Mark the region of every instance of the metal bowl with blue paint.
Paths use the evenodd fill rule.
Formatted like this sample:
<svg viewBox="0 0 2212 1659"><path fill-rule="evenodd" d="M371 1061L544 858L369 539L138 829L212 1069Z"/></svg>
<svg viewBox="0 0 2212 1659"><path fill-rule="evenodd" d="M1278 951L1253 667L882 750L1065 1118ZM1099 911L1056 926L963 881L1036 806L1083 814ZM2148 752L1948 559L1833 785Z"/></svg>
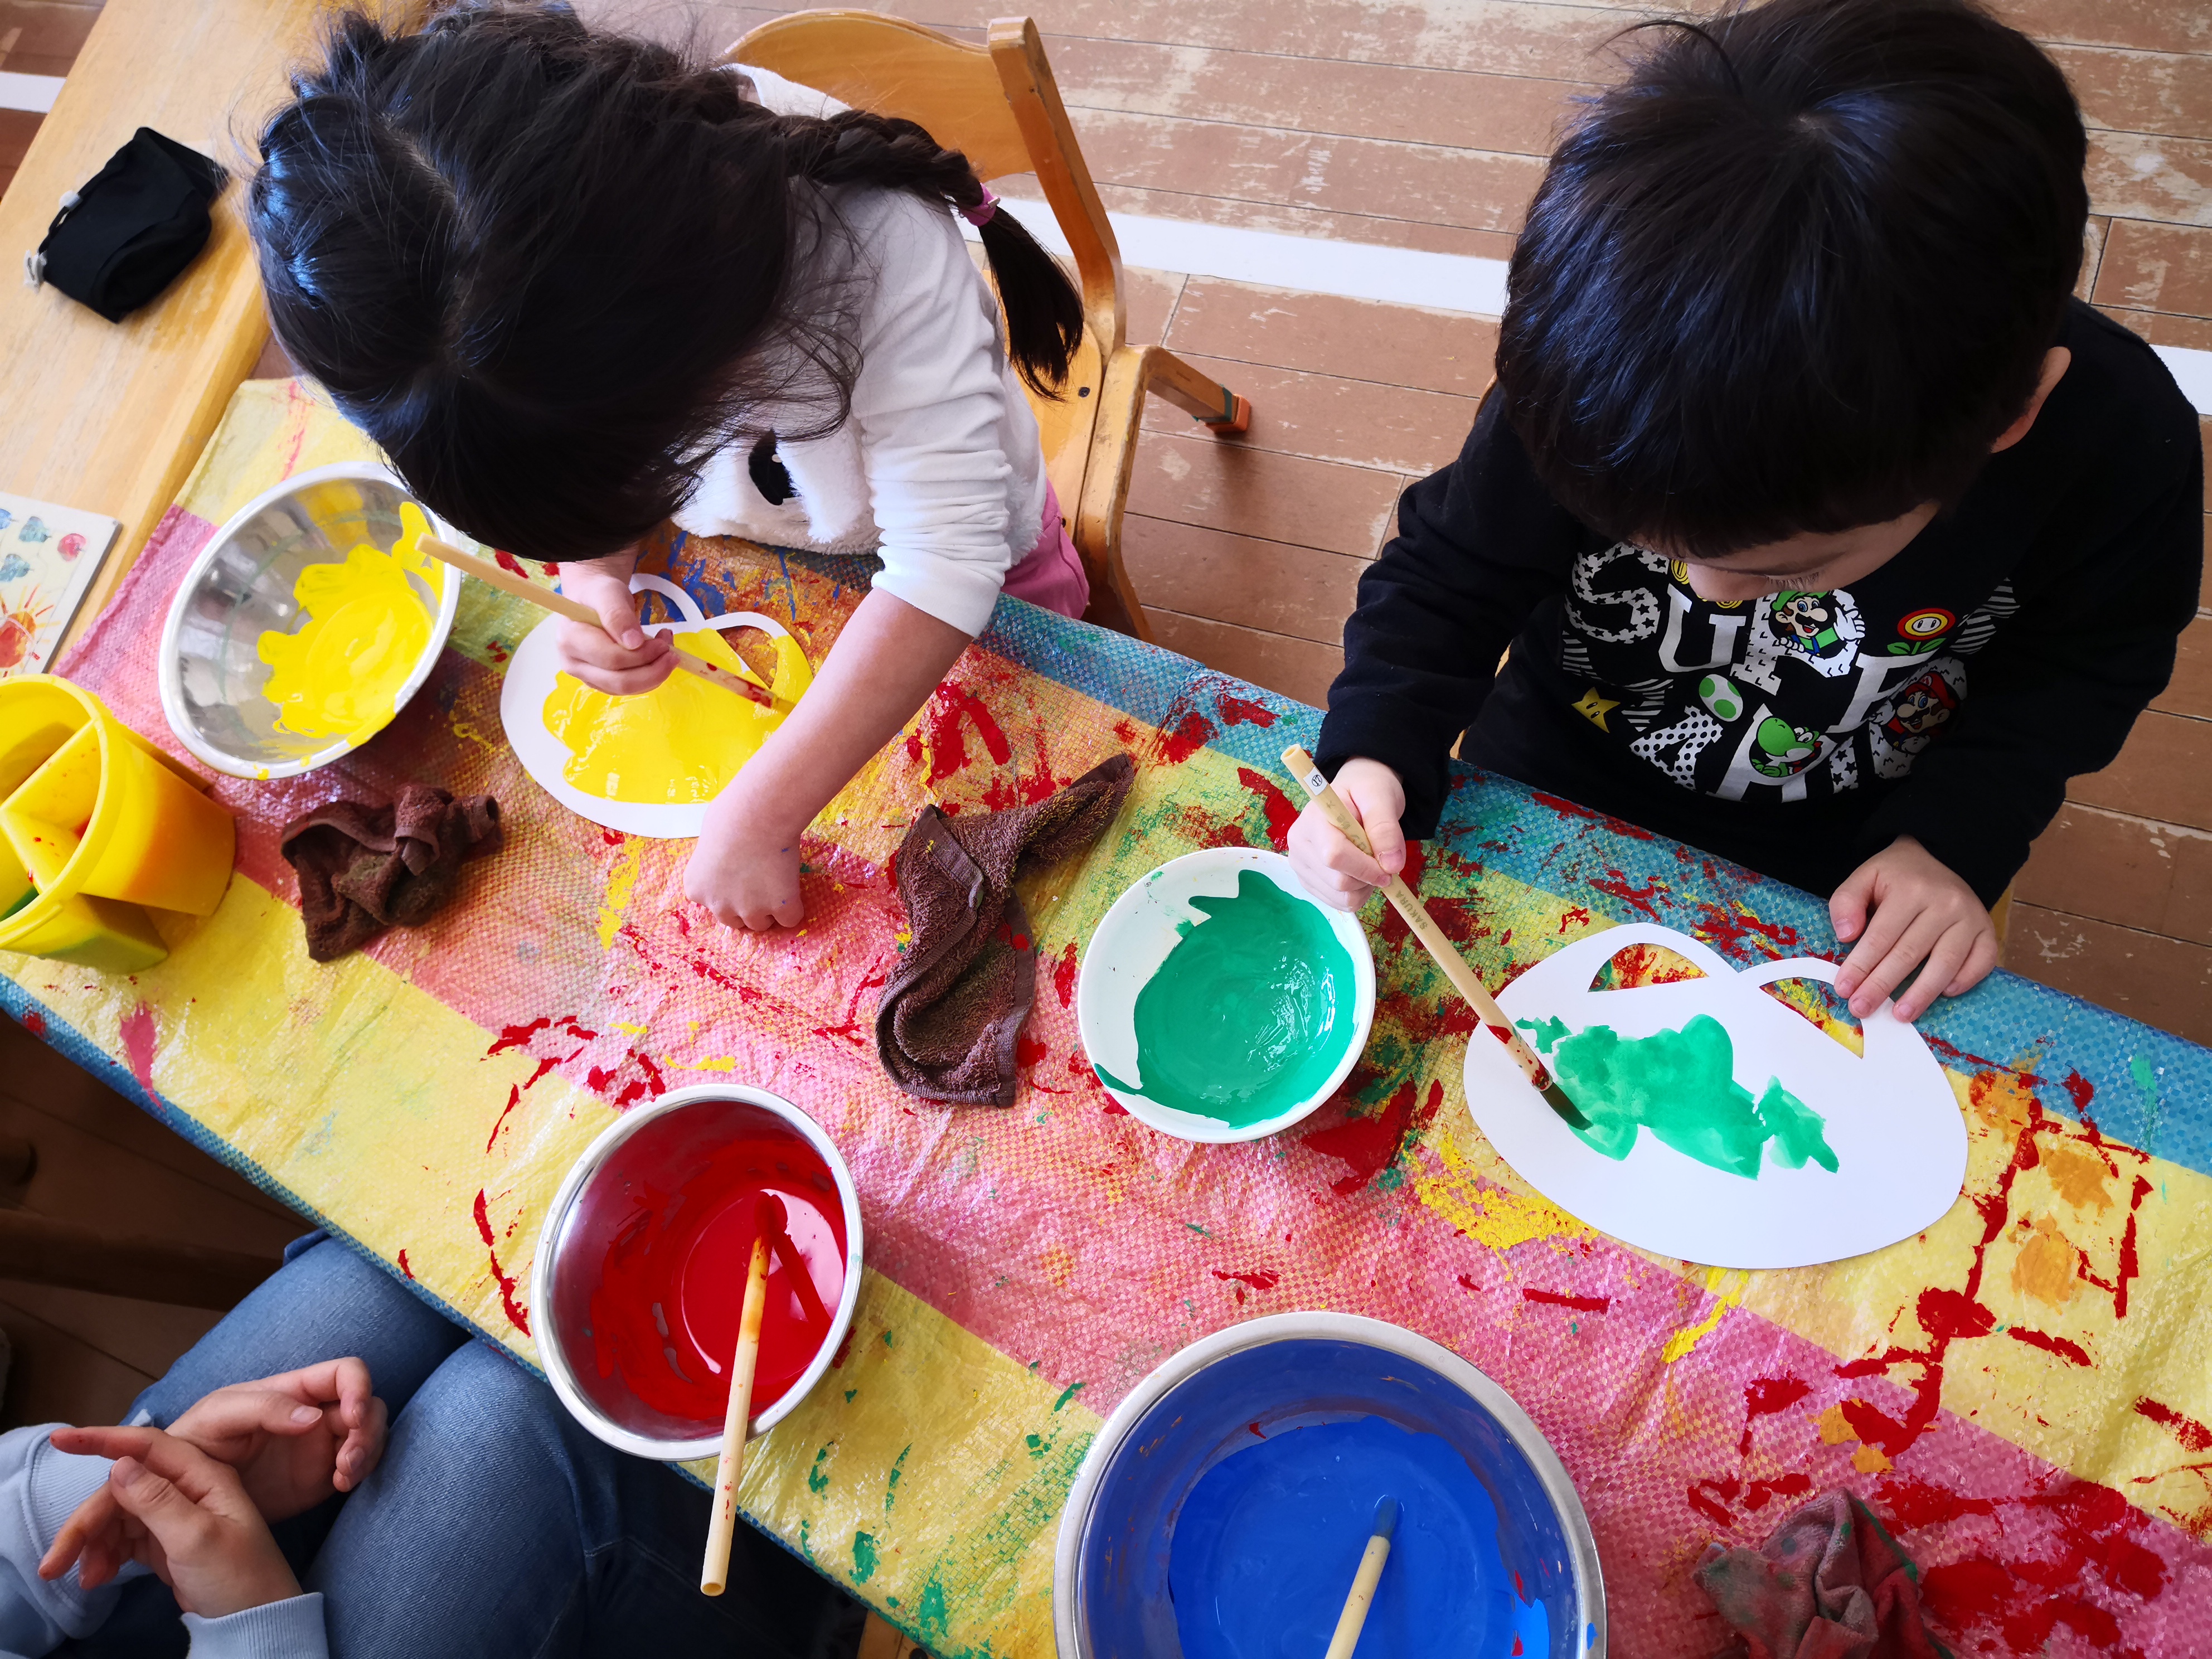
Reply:
<svg viewBox="0 0 2212 1659"><path fill-rule="evenodd" d="M1173 1355L1126 1398L1103 1425L1073 1485L1061 1517L1055 1567L1054 1615L1058 1659L1184 1659L1187 1652L1169 1577L1177 1528L1199 1484L1223 1462L1289 1431L1373 1419L1444 1442L1465 1461L1495 1525L1496 1571L1504 1573L1544 1638L1526 1647L1530 1659L1601 1659L1607 1650L1605 1598L1595 1541L1565 1468L1529 1418L1498 1383L1444 1347L1393 1324L1356 1316L1310 1310L1265 1317L1213 1334Z"/></svg>

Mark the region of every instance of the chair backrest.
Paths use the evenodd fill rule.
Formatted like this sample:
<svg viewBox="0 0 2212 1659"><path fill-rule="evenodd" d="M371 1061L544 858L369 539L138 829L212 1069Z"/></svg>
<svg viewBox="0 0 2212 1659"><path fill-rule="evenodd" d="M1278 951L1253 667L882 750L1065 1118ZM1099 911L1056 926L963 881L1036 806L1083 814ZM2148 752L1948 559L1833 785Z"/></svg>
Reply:
<svg viewBox="0 0 2212 1659"><path fill-rule="evenodd" d="M1042 431L1048 470L1066 514L1073 519L1081 495L1104 363L1124 343L1126 323L1118 245L1076 141L1033 21L1025 18L1000 19L990 25L988 46L976 46L905 20L865 10L817 10L780 16L750 32L725 54L725 60L764 69L859 108L915 121L945 147L961 150L984 180L1034 172L1070 247L1084 297L1087 335L1060 398L1029 396Z"/></svg>

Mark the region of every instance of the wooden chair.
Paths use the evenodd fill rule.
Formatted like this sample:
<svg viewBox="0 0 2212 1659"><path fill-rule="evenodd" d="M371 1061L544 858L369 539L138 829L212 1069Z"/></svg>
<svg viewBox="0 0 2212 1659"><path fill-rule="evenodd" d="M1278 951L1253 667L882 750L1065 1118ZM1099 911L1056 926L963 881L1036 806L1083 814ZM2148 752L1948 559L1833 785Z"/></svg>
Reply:
<svg viewBox="0 0 2212 1659"><path fill-rule="evenodd" d="M723 59L764 69L859 108L915 121L944 145L962 150L983 180L1034 172L1073 254L1085 312L1085 336L1060 398L1030 398L1041 428L1048 472L1091 585L1088 620L1149 641L1152 632L1123 567L1120 533L1146 393L1162 396L1220 436L1242 433L1249 426L1250 404L1160 347L1128 345L1119 246L1066 115L1033 21L1002 18L989 24L987 46L970 45L926 27L870 11L823 10L796 13L767 22L739 40Z"/></svg>

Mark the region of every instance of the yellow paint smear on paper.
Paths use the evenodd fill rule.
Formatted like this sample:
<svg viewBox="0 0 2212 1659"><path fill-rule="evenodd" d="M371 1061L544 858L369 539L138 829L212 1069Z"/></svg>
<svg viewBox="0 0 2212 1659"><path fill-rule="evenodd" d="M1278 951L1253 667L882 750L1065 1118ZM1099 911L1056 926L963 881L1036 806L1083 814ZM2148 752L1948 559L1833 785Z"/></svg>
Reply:
<svg viewBox="0 0 2212 1659"><path fill-rule="evenodd" d="M781 723L787 711L765 708L689 674L678 672L653 691L636 696L616 696L589 687L564 673L558 675L542 711L546 729L570 751L562 775L574 787L600 799L642 805L695 805L712 800ZM811 682L811 670L796 640L782 635L774 639L775 665L769 690L793 703ZM704 629L675 635L678 648L757 684L759 678L714 631Z"/></svg>
<svg viewBox="0 0 2212 1659"><path fill-rule="evenodd" d="M401 502L402 535L389 553L362 543L349 550L342 562L313 564L299 572L292 596L310 619L296 634L265 630L258 641L258 654L272 670L264 693L277 706L279 727L301 737L343 739L367 736L393 719L399 694L431 637L434 616L410 575L420 578L432 594L440 591L440 570L416 548L428 523L413 502Z"/></svg>

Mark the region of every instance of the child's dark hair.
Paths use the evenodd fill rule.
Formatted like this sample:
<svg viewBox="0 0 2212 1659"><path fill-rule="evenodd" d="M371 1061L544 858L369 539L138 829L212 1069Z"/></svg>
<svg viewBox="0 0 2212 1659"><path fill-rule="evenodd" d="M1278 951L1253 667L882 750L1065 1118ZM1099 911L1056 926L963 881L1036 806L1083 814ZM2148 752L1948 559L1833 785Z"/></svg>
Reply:
<svg viewBox="0 0 2212 1659"><path fill-rule="evenodd" d="M2081 265L2087 207L2083 124L2063 75L2030 41L1964 0L1771 0L1699 22L1638 25L1644 50L1624 82L1594 99L1553 156L1514 254L1498 357L1498 391L1541 480L1565 507L1601 532L1711 558L1803 532L1832 532L1895 518L1929 501L1954 504L2033 395Z"/></svg>
<svg viewBox="0 0 2212 1659"><path fill-rule="evenodd" d="M689 498L705 458L750 428L748 416L771 400L799 401L809 419L785 439L820 435L845 420L859 364L853 325L854 258L834 197L841 185L898 189L947 209L977 209L985 194L969 163L911 122L854 112L821 120L778 116L744 99L736 76L668 46L585 27L565 5L477 0L446 9L418 33L394 33L358 9L334 17L319 64L295 76L294 98L264 125L248 210L275 335L292 357L379 444L424 502L478 538L551 562L605 556L648 532ZM1065 274L1008 212L981 227L1012 361L1032 386L1057 388L1082 336L1082 304Z"/></svg>

